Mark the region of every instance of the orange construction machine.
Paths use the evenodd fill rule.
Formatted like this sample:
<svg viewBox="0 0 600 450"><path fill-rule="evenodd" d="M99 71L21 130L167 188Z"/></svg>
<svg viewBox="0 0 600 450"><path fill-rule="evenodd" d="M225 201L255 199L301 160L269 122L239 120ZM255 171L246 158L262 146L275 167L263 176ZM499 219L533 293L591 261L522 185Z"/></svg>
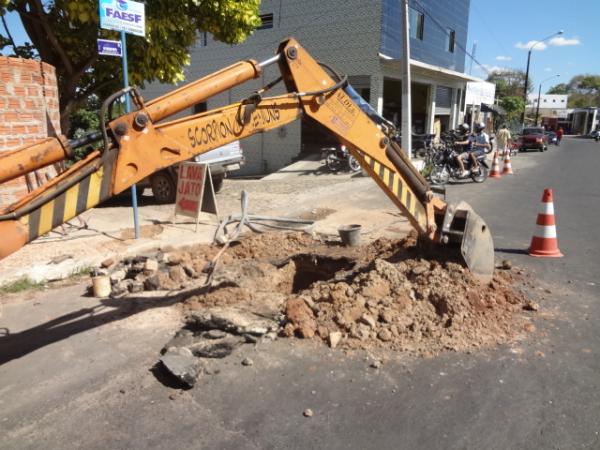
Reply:
<svg viewBox="0 0 600 450"><path fill-rule="evenodd" d="M465 262L472 272L490 276L494 267L493 242L488 228L481 218L464 202L455 207L434 196L427 182L411 163L395 140L396 132L392 124L379 117L333 69L313 59L297 41L290 38L281 43L274 57L259 63L252 60L240 62L202 78L146 104L136 88L125 88L106 99L100 113L101 131L73 141L62 138L49 138L0 156L0 184L45 166L70 158L75 148L102 140L104 145L46 184L0 211L0 257L4 257L47 232L126 189L155 172L230 142L286 125L305 114L323 125L345 145L379 186L406 216L422 236L437 244L460 249ZM281 77L257 91L243 101L210 111L167 122L162 120L242 83L260 77L264 68L275 63L279 66ZM113 118L111 114L114 102L126 95L130 96L135 107L133 112ZM264 93L281 80L286 86L288 94L264 98Z"/></svg>

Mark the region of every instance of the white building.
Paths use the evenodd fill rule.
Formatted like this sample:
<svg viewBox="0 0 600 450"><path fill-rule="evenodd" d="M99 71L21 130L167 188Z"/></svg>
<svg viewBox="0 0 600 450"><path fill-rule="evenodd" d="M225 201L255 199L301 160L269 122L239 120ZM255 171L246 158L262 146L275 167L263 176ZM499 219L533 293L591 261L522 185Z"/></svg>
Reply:
<svg viewBox="0 0 600 450"><path fill-rule="evenodd" d="M540 115L542 111L554 110L556 111L561 110L566 110L568 103L568 95L542 94L539 101ZM533 110L537 109L538 103L538 94L528 94L527 108Z"/></svg>

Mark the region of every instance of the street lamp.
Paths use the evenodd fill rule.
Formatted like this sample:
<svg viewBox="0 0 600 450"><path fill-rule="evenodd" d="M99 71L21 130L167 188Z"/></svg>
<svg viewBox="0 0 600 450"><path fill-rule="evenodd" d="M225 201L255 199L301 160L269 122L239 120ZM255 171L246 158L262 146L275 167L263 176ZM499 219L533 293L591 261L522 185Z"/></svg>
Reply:
<svg viewBox="0 0 600 450"><path fill-rule="evenodd" d="M529 77L530 61L531 57L531 53L534 47L556 36L561 35L565 32L563 30L559 30L559 31L541 40L537 41L529 48L528 55L526 71L525 76L524 90L523 97L526 106L527 104L527 92ZM526 107L522 114L521 123L523 128L525 124L525 113Z"/></svg>
<svg viewBox="0 0 600 450"><path fill-rule="evenodd" d="M543 83L551 79L558 77L560 77L560 74L556 74L540 82L538 94L537 105L535 119L535 124L537 127L537 123L539 114L540 102L541 94L541 90Z"/></svg>

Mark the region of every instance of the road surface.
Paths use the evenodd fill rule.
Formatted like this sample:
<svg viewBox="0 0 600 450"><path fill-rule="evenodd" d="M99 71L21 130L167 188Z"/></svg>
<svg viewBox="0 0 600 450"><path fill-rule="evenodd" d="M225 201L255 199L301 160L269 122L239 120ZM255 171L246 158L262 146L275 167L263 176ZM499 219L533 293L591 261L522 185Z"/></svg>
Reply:
<svg viewBox="0 0 600 450"><path fill-rule="evenodd" d="M30 301L6 304L0 326L13 327L10 337L0 338L0 431L2 448L172 449L181 448L270 449L292 448L357 449L540 449L600 448L600 247L597 236L600 225L600 181L596 174L600 163L600 145L589 140L564 139L562 147L518 156L514 166L518 174L478 186L459 184L448 189L449 199L467 199L492 228L499 259L507 258L537 274L541 310L535 321L537 331L525 342L470 354L447 353L431 359L414 359L395 354L381 369L372 369L361 353L349 357L314 343L281 341L244 350L221 363L219 374L203 377L194 389L180 392L161 383L150 371L158 352L175 328L178 320L166 306L170 300L131 305L122 301L102 304L82 296L82 286L73 286L31 296ZM522 252L528 247L544 187L553 187L560 248L566 256L561 259L533 259ZM239 364L247 356L255 363L248 368ZM309 407L315 415L306 419L301 413Z"/></svg>

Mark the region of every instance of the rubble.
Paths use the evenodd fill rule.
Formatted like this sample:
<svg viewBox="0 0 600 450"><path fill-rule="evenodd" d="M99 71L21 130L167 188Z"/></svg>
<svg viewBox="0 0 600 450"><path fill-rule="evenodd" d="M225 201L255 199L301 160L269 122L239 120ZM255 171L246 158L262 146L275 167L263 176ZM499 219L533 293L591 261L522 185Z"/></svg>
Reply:
<svg viewBox="0 0 600 450"><path fill-rule="evenodd" d="M335 349L341 340L342 338L342 333L340 332L330 332L328 336L330 348Z"/></svg>
<svg viewBox="0 0 600 450"><path fill-rule="evenodd" d="M242 360L241 364L244 366L252 366L254 364L253 360L249 358L246 358Z"/></svg>
<svg viewBox="0 0 600 450"><path fill-rule="evenodd" d="M201 311L193 312L186 318L188 325L208 330L215 329L242 335L248 334L260 336L270 332L279 330L279 323L274 320L262 317L250 312L234 308L214 308L207 311Z"/></svg>
<svg viewBox="0 0 600 450"><path fill-rule="evenodd" d="M197 379L201 372L201 365L197 358L195 358L190 350L184 347L180 347L178 348L171 348L161 357L160 361L165 369L180 381L189 387L193 387Z"/></svg>
<svg viewBox="0 0 600 450"><path fill-rule="evenodd" d="M417 355L431 355L444 351L470 351L474 348L508 342L524 332L536 330L531 323L525 323L522 309L536 311L539 305L529 301L515 286L522 282L522 270L504 262L489 283L481 283L448 253L435 249L419 247L415 233L402 240L381 238L360 247L343 247L299 233L267 233L247 236L232 244L221 257L210 288L190 291L190 296L177 306L186 316L186 327L164 349L187 347L193 358L222 358L234 352L239 346L281 336L322 341L332 349L385 349ZM122 260L112 265L109 274L117 281L113 285L114 294L122 295L143 290L174 290L204 287L210 262L219 250L219 246L201 245L178 251L161 252Z"/></svg>

